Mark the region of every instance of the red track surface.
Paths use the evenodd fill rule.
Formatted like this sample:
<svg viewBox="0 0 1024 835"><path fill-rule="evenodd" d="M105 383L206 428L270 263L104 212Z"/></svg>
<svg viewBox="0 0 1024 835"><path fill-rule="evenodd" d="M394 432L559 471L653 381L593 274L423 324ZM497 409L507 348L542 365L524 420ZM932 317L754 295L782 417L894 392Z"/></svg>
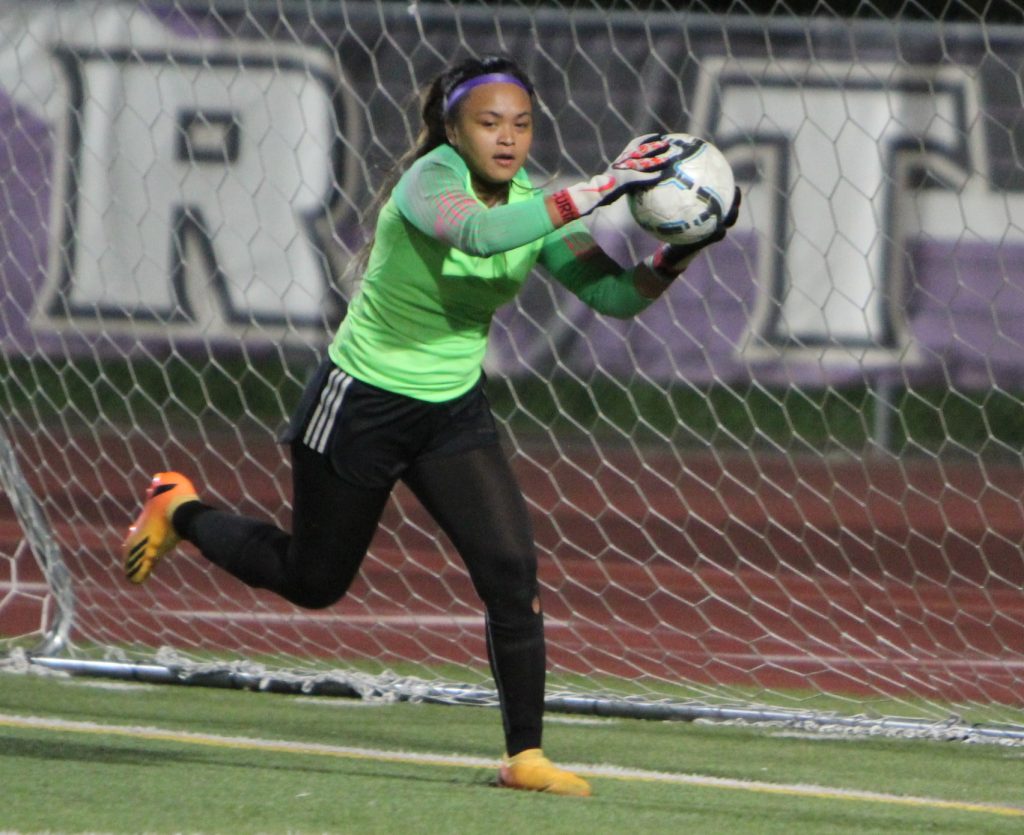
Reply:
<svg viewBox="0 0 1024 835"><path fill-rule="evenodd" d="M1022 486L1020 467L927 461L901 462L731 456L639 457L634 451L606 452L543 449L516 456L515 464L535 511L552 664L559 669L649 679L816 689L853 694L912 694L947 700L1019 703L1024 695L1024 584ZM288 471L277 448L224 436L161 453L143 440L76 441L60 449L39 438L22 438L20 449L44 466L28 478L40 495L76 584L79 637L114 642L142 635L147 645L199 649L220 647L241 655L266 651L344 659L369 656L390 664L400 659L481 665L484 653L478 604L455 555L434 536L434 525L402 489L388 513L360 578L345 601L325 612L303 612L263 592L251 592L185 549L140 590L121 579L116 547L150 471L173 465L196 474L208 498L260 516L285 505ZM28 632L39 624L39 598L19 590L42 579L25 549L0 561L0 595L0 636ZM20 533L7 503L0 505L0 555L12 555Z"/></svg>

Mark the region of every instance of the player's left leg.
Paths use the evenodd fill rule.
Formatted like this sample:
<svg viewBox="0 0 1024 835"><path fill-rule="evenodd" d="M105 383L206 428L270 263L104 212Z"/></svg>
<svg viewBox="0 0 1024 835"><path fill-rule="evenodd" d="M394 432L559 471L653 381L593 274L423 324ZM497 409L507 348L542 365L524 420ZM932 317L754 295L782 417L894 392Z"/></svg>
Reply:
<svg viewBox="0 0 1024 835"><path fill-rule="evenodd" d="M589 795L589 785L577 776L553 765L541 752L546 656L542 614L538 590L536 554L527 506L506 457L498 445L488 445L450 456L418 461L403 478L452 541L466 565L476 589L485 606L489 657L501 704L507 751L500 773L500 783L505 786L570 795Z"/></svg>

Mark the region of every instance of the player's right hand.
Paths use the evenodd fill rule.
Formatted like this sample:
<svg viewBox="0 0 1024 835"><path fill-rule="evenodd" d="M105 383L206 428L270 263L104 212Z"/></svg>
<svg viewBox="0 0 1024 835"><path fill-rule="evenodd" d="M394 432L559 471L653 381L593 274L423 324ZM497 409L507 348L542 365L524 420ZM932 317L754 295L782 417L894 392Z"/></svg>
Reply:
<svg viewBox="0 0 1024 835"><path fill-rule="evenodd" d="M658 134L647 134L631 141L608 167L605 171L587 181L569 187L555 194L553 199L561 217L566 221L588 214L597 208L608 204L633 190L654 184L662 178L666 169L682 154L682 149L670 143Z"/></svg>

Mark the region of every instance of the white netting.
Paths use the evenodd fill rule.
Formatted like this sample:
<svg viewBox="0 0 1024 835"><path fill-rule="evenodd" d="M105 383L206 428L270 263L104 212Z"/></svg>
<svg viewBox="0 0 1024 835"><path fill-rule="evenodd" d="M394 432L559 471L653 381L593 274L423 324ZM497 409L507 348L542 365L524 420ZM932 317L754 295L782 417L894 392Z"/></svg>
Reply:
<svg viewBox="0 0 1024 835"><path fill-rule="evenodd" d="M397 490L358 582L339 606L305 613L232 581L184 549L140 589L123 581L117 547L152 471L188 470L209 501L288 524L289 463L274 439L353 289L343 270L362 241L373 191L418 130L414 93L454 56L502 50L518 57L538 85L540 115L530 168L549 185L592 173L633 135L655 129L709 136L728 154L744 193L744 213L729 239L635 321L603 320L539 275L497 319L487 362L492 399L537 524L554 692L917 715L927 720L1010 721L1024 689L1021 443L1024 439L1024 204L1018 147L1024 29L952 8L933 20L915 2L851 20L824 2L807 18L798 7L691 4L691 11L445 4L180 2L6 3L0 45L1 398L5 430L54 546L40 555L42 531L5 505L0 552L0 645L32 646L55 620L70 626L71 652L87 658L147 659L159 650L200 665L218 657L272 669L354 670L441 691L446 681L488 688L480 609L457 556L405 490ZM609 253L625 262L648 246L624 227L621 206L596 217L592 228ZM8 495L21 475L4 469Z"/></svg>

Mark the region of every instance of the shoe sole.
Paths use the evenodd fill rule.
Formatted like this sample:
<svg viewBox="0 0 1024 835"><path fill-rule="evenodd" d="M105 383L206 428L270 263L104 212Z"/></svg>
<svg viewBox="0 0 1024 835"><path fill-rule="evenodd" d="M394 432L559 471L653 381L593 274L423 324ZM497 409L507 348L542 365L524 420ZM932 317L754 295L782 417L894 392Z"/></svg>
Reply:
<svg viewBox="0 0 1024 835"><path fill-rule="evenodd" d="M123 546L126 550L124 568L127 579L134 584L141 584L149 577L157 562L161 559L180 541L166 517L166 505L173 500L169 497L164 501L158 503L159 499L174 491L182 485L179 481L171 484L159 484L148 493L141 513L131 528ZM160 533L159 544L151 546L154 537L149 528L161 524L165 527ZM141 534L141 538L132 540Z"/></svg>

